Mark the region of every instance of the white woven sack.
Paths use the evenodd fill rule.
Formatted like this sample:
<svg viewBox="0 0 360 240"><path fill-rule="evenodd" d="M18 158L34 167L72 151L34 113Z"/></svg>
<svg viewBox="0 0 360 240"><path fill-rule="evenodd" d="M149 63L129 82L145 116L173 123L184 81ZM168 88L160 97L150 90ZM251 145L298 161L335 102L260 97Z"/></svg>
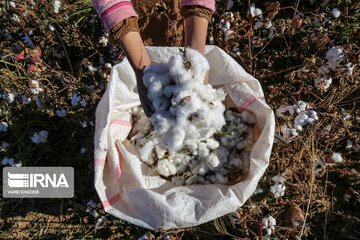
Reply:
<svg viewBox="0 0 360 240"><path fill-rule="evenodd" d="M275 122L273 111L265 102L260 83L243 69L238 63L222 50L215 46L206 46L205 55L210 65L209 83L213 86L224 86L229 95L240 110L247 109L255 114L260 134L251 152L250 170L245 180L233 185L212 184L202 185L176 186L154 174L152 170L140 161L137 149L129 141L125 141L132 127L130 108L140 104L137 92L135 74L126 58L113 67L105 94L97 106L96 117L94 163L95 167L95 188L106 211L114 216L142 227L153 230L161 228L165 229L189 227L201 224L212 220L234 211L244 204L254 191L260 178L268 166L274 136ZM147 47L151 62L158 62L168 61L171 56L179 52L179 47Z"/></svg>

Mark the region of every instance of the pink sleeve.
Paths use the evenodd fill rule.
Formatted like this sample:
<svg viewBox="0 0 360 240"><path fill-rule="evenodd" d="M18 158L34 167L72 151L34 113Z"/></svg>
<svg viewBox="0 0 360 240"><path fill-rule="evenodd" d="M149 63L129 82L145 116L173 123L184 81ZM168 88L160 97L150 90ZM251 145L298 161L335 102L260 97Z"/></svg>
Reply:
<svg viewBox="0 0 360 240"><path fill-rule="evenodd" d="M97 12L100 18L104 25L105 28L109 33L113 27L119 22L129 17L133 16L138 17L130 1L131 0L92 0L93 5Z"/></svg>
<svg viewBox="0 0 360 240"><path fill-rule="evenodd" d="M185 6L194 5L205 7L213 11L215 11L215 0L181 0L181 7Z"/></svg>

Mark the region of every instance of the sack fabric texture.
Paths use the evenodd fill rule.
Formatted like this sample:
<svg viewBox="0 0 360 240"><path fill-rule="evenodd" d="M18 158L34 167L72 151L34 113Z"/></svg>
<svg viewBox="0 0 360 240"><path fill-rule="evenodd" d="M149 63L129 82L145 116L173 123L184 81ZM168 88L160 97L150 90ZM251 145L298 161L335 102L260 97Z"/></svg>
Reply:
<svg viewBox="0 0 360 240"><path fill-rule="evenodd" d="M130 141L126 140L132 126L130 107L140 105L136 84L135 74L126 58L113 67L108 85L104 95L97 106L96 115L94 161L95 169L94 181L96 190L106 212L121 219L150 230L181 228L194 226L210 221L234 211L243 205L256 189L259 180L268 166L274 137L275 121L273 110L265 103L264 95L259 81L246 72L233 58L216 46L206 46L204 55L210 63L209 83L214 87L224 87L227 92L239 110L248 110L256 116L256 124L259 130L259 135L250 154L250 169L244 180L232 185L215 184L201 185L176 186L158 176L149 167L142 163L137 149ZM148 54L152 63L168 62L172 55L179 53L179 47L147 47Z"/></svg>

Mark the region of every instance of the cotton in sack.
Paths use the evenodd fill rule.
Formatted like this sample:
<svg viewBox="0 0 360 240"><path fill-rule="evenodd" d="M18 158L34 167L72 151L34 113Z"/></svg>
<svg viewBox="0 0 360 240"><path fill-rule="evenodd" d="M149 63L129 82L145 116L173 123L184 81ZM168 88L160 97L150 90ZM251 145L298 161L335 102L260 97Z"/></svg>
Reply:
<svg viewBox="0 0 360 240"><path fill-rule="evenodd" d="M151 230L190 227L204 223L234 211L244 204L255 190L258 182L267 167L273 142L275 123L273 111L265 102L263 93L259 82L245 71L238 63L218 47L214 46L207 46L205 50L205 56L210 65L209 82L213 87L223 87L237 106L239 111L246 110L255 115L259 135L250 153L250 165L249 172L240 181L228 185L222 184L214 184L177 186L159 176L151 169L140 161L139 151L127 138L132 127L131 108L140 104L137 92L135 75L127 59L113 67L107 89L96 110L95 149L94 153L95 175L95 186L106 212L137 225ZM168 62L171 57L179 52L179 47L148 47L147 49L151 62L159 63Z"/></svg>

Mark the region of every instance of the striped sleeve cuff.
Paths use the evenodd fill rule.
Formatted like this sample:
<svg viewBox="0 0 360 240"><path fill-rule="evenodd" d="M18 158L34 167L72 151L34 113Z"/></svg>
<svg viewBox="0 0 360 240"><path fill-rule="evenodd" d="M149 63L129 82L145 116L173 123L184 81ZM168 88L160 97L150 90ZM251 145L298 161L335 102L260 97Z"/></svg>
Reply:
<svg viewBox="0 0 360 240"><path fill-rule="evenodd" d="M138 16L132 6L133 5L126 5L124 6L114 7L105 12L100 16L103 23L107 32L110 32L113 27L118 23L123 20L130 17L138 17Z"/></svg>
<svg viewBox="0 0 360 240"><path fill-rule="evenodd" d="M104 25L105 28L109 33L113 27L118 23L123 20L130 17L138 17L134 9L130 0L92 0L93 5L97 12L100 18Z"/></svg>

